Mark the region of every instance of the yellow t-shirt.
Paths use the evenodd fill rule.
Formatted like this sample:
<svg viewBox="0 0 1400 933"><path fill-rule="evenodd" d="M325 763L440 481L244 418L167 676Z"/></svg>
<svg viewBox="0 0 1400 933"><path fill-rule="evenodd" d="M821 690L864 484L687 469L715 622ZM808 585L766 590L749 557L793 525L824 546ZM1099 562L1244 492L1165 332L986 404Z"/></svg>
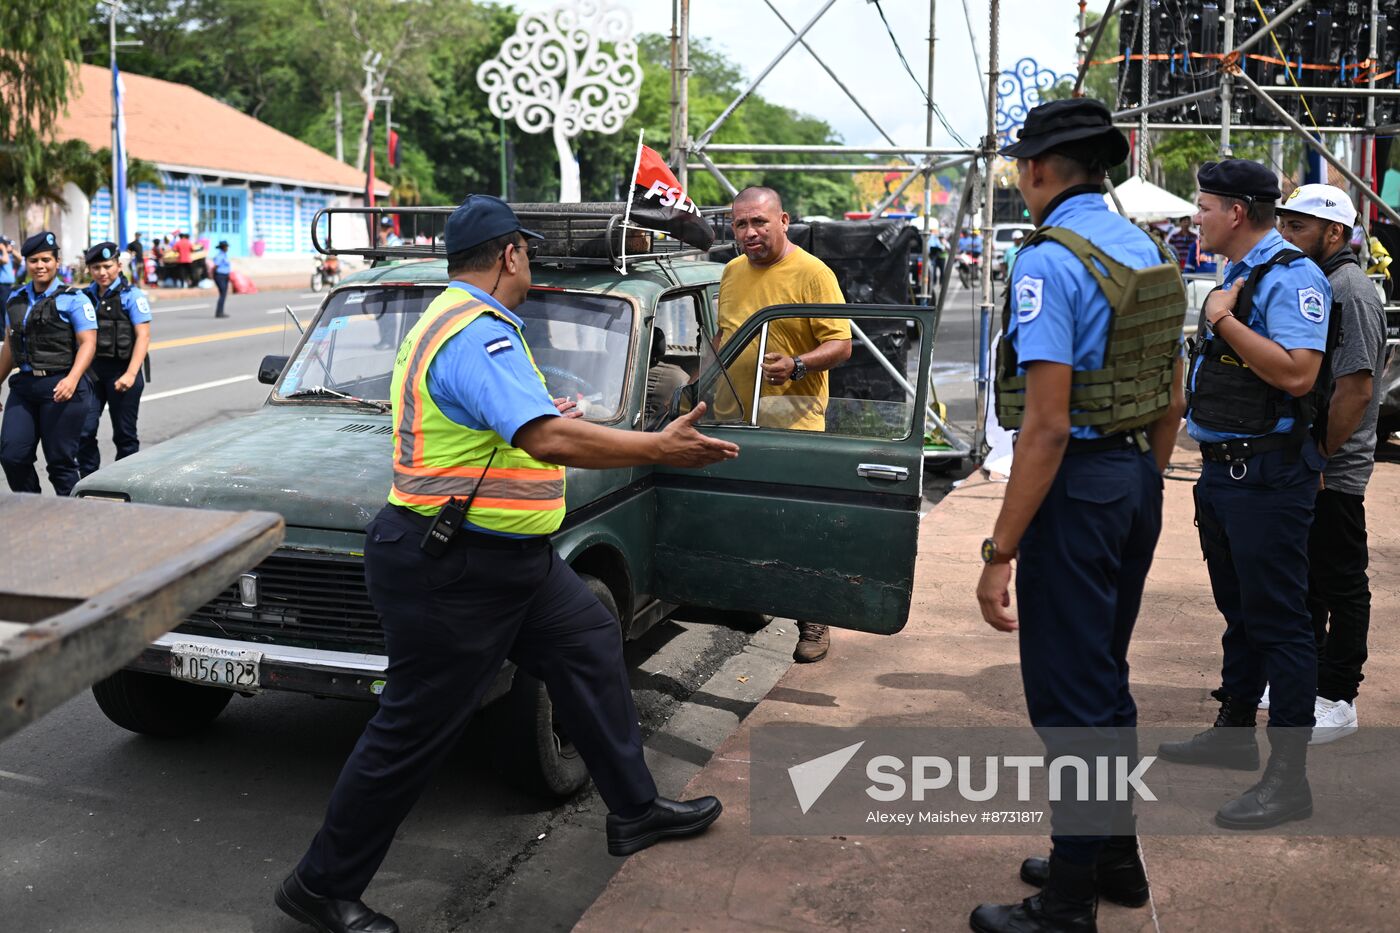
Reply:
<svg viewBox="0 0 1400 933"><path fill-rule="evenodd" d="M718 325L727 341L747 319L761 309L780 304L822 304L845 303L834 273L819 259L795 245L792 251L770 267L754 267L743 254L727 263L722 275L718 303ZM759 422L762 426L823 432L829 389L828 373L811 371L803 379L776 385L764 381L760 387ZM765 352L796 357L813 350L826 341L851 339L850 321L842 318L793 318L774 321L769 328ZM728 373L739 398L732 398L726 387L715 392L715 417L725 420L746 416L751 408L758 361L758 335L730 365Z"/></svg>

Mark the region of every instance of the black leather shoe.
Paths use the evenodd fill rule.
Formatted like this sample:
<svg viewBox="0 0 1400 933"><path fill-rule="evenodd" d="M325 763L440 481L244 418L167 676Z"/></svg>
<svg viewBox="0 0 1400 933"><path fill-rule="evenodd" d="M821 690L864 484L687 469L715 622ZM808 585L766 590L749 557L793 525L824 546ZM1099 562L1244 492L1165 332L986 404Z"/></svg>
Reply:
<svg viewBox="0 0 1400 933"><path fill-rule="evenodd" d="M1257 770L1260 764L1257 738L1255 732L1257 706L1229 696L1222 696L1220 710L1212 727L1185 741L1160 743L1158 753L1162 759L1178 763L1216 766L1239 770Z"/></svg>
<svg viewBox="0 0 1400 933"><path fill-rule="evenodd" d="M1150 891L1147 876L1139 855L1136 836L1115 836L1102 848L1096 867L1096 892L1100 898L1130 908L1142 907L1149 902ZM1043 887L1049 875L1049 858L1031 857L1023 862L1020 871L1021 881L1036 887Z"/></svg>
<svg viewBox="0 0 1400 933"><path fill-rule="evenodd" d="M359 900L338 900L320 896L308 890L294 871L282 882L275 895L275 903L283 912L304 924L310 925L322 933L399 933L399 927L393 920L372 910Z"/></svg>
<svg viewBox="0 0 1400 933"><path fill-rule="evenodd" d="M1074 865L1052 856L1043 892L1016 904L1000 905L984 904L975 909L970 918L971 929L980 933L1096 933L1095 867Z"/></svg>
<svg viewBox="0 0 1400 933"><path fill-rule="evenodd" d="M650 805L646 813L631 819L626 819L610 813L607 818L608 852L616 856L626 856L649 847L663 838L693 835L702 831L717 819L722 811L721 801L712 796L705 796L692 801L683 802L657 797Z"/></svg>
<svg viewBox="0 0 1400 933"><path fill-rule="evenodd" d="M1248 830L1267 829L1289 821L1311 818L1313 811L1313 802L1306 774L1306 758L1309 734L1307 729L1270 730L1271 754L1261 780L1239 797L1223 805L1215 816L1215 822L1223 828Z"/></svg>

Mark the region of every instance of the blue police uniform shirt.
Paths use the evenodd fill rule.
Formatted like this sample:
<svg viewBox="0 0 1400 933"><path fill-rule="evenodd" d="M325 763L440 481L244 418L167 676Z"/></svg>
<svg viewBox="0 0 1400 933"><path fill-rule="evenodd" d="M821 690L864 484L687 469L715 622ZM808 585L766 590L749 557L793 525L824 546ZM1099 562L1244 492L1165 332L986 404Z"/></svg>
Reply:
<svg viewBox="0 0 1400 933"><path fill-rule="evenodd" d="M1332 293L1328 279L1318 266L1308 258L1286 265L1275 266L1263 275L1254 293L1248 324L1250 329L1276 342L1286 350L1303 349L1325 351ZM1252 269L1282 250L1294 248L1275 230L1271 229L1241 261L1229 264L1224 279L1226 284L1243 281ZM1253 435L1213 431L1196 424L1188 412L1188 433L1199 442L1214 443ZM1270 433L1287 433L1293 428L1294 418L1284 416ZM1194 389L1199 361L1190 374L1190 385ZM1214 339L1215 334L1207 332L1206 339Z"/></svg>
<svg viewBox="0 0 1400 933"><path fill-rule="evenodd" d="M0 263L0 285L13 285L17 280L17 268L13 257L6 259Z"/></svg>
<svg viewBox="0 0 1400 933"><path fill-rule="evenodd" d="M130 286L123 274L110 288L120 288L126 286L120 293L119 298L122 308L126 313L130 322L134 325L152 322L152 317L148 300L141 289ZM106 292L99 293L98 285L94 282L83 289L83 293L95 307Z"/></svg>
<svg viewBox="0 0 1400 933"><path fill-rule="evenodd" d="M1012 342L1018 359L1018 373L1024 374L1028 363L1043 361L1070 365L1075 372L1102 369L1111 313L1109 301L1081 261L1061 244L1045 240L1018 250L1010 277L1012 313L1005 339ZM1043 225L1067 228L1092 242L1115 260L1135 269L1163 264L1165 260L1152 239L1133 224L1108 209L1101 193L1087 192L1064 199L1045 220ZM1089 439L1103 436L1095 427L1071 426L1071 437Z"/></svg>
<svg viewBox="0 0 1400 933"><path fill-rule="evenodd" d="M57 299L57 311L61 319L70 325L76 334L96 329L96 312L91 302L85 294L79 292L60 295ZM34 283L30 282L12 294L11 301L17 296L23 296L27 301L27 307L23 318L20 323L21 331L37 301L55 293L64 286L57 278L43 293L36 296L34 290ZM19 366L21 372L32 372L32 367L26 363ZM25 340L20 335L19 340Z"/></svg>
<svg viewBox="0 0 1400 933"><path fill-rule="evenodd" d="M444 343L434 356L428 371L428 389L441 411L453 421L473 430L492 430L508 442L527 423L541 417L558 417L559 413L526 354L520 333L504 321L484 313ZM453 281L448 288L462 289L523 328L523 322L487 293L467 283ZM473 526L474 530L502 534ZM509 533L506 537L526 537Z"/></svg>
<svg viewBox="0 0 1400 933"><path fill-rule="evenodd" d="M231 263L228 254L226 250L215 250L211 257L214 272L217 274L229 274L231 271Z"/></svg>

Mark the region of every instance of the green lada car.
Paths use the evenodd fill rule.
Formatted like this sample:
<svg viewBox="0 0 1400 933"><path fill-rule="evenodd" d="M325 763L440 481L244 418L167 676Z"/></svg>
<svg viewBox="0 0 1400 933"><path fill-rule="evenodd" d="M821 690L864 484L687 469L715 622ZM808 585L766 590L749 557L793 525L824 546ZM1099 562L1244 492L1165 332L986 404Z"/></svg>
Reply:
<svg viewBox="0 0 1400 933"><path fill-rule="evenodd" d="M567 518L552 543L634 638L684 607L784 616L885 634L899 631L909 614L922 490L922 436L933 316L925 308L849 306L767 308L713 351L720 264L680 258L637 261L623 275L610 268L541 261L528 300L516 312L552 395L574 398L590 421L626 430L653 430L702 398L710 404L703 430L741 445L740 458L698 470L658 467L567 471ZM75 495L162 505L278 511L286 520L285 545L125 668L94 687L97 702L112 722L139 733L168 736L191 733L209 724L235 696L280 691L373 701L385 686L386 646L362 576L363 529L385 502L391 479L390 379L399 343L447 281L445 260L386 262L347 278L327 297L290 358L267 357L258 378L274 387L260 411L184 434L101 469L80 483ZM864 396L880 381L900 387L881 398L832 397L825 402L825 431L785 429L783 409L795 399L758 394L752 368L781 318L844 317L866 338L846 365ZM547 792L567 795L587 780L584 764L555 723L543 684L507 664L490 694L507 726L495 749L524 780Z"/></svg>

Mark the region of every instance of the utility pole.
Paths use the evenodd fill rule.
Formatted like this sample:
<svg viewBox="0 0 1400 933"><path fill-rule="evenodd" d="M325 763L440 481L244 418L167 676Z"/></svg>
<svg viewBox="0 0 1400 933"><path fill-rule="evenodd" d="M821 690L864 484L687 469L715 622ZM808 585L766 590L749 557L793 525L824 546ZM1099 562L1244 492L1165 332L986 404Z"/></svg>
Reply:
<svg viewBox="0 0 1400 933"><path fill-rule="evenodd" d="M342 92L338 90L334 94L335 110L334 122L335 132L335 156L338 161L344 162L344 133L342 103Z"/></svg>
<svg viewBox="0 0 1400 933"><path fill-rule="evenodd" d="M930 166L924 173L923 235L922 240L923 254L920 296L926 305L931 300L932 266L930 254L933 204L932 185L933 178L931 161ZM927 60L928 64L926 90L927 94L926 130L925 143L926 148L932 148L934 119L933 102L935 67L935 31L936 0L929 0L929 27Z"/></svg>
<svg viewBox="0 0 1400 933"><path fill-rule="evenodd" d="M1232 157L1232 151L1230 138L1232 114L1232 90L1233 76L1227 68L1220 71L1220 99L1221 109L1220 120L1221 121L1219 155L1223 159ZM1235 48L1235 12L1233 3L1228 3L1222 12L1224 41L1223 46L1227 54ZM1219 268L1223 270L1223 264L1219 264Z"/></svg>
<svg viewBox="0 0 1400 933"><path fill-rule="evenodd" d="M111 116L111 181L108 185L112 235L118 242L118 249L124 249L126 245L125 213L123 209L125 204L125 181L118 167L125 155L121 140L121 105L117 82L117 49L121 46L139 46L143 43L138 40L118 41L116 37L116 18L123 9L121 0L103 0L109 8L109 69L112 83L111 94L112 107ZM123 187L119 194L119 183Z"/></svg>
<svg viewBox="0 0 1400 933"><path fill-rule="evenodd" d="M362 59L362 67L365 77L361 94L365 109L359 140L356 165L357 171L364 171L366 158L369 148L372 144L371 127L376 101L376 90L382 82L384 75L379 69L383 54L367 49Z"/></svg>
<svg viewBox="0 0 1400 933"><path fill-rule="evenodd" d="M671 155L672 168L683 190L688 188L688 163L690 152L690 143L688 107L688 79L690 74L688 45L689 41L690 0L673 0L672 59L672 114Z"/></svg>

